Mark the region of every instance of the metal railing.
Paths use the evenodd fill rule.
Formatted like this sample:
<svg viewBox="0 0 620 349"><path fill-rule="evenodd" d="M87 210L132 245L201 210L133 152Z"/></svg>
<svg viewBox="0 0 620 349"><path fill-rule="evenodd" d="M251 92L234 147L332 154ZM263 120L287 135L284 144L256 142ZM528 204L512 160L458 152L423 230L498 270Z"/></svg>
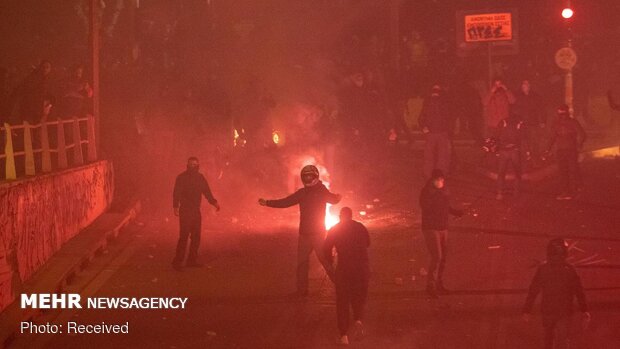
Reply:
<svg viewBox="0 0 620 349"><path fill-rule="evenodd" d="M32 176L42 173L50 172L56 169L64 169L73 166L78 166L84 163L83 144L86 144L86 161L91 162L97 160L97 152L95 138L95 121L92 115L86 117L69 119L58 119L54 121L47 121L33 126L26 121L22 124L12 125L5 123L0 128L0 134L4 139L4 145L3 152L0 152L0 167L4 168L4 177L0 172L0 180L14 180L22 176ZM72 130L69 141L65 131L65 125L70 125ZM67 154L71 149L73 154ZM33 133L38 130L34 138ZM54 129L55 133L49 132ZM54 141L52 145L50 139Z"/></svg>

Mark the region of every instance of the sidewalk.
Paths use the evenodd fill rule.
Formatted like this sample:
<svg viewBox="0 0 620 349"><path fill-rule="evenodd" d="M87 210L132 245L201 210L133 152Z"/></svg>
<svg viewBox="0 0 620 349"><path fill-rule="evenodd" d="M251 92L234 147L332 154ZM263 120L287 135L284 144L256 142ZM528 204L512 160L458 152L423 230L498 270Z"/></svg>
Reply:
<svg viewBox="0 0 620 349"><path fill-rule="evenodd" d="M121 212L109 212L102 215L89 226L64 245L42 268L37 271L33 277L24 284L17 294L48 293L56 293L63 292L71 282L73 278L88 266L91 261L102 253L110 242L116 238L121 230L136 217L141 208L139 201L135 201L130 207ZM43 311L38 309L21 309L19 297L0 314L0 342L5 347L12 342L16 335L21 321L32 320L41 315Z"/></svg>

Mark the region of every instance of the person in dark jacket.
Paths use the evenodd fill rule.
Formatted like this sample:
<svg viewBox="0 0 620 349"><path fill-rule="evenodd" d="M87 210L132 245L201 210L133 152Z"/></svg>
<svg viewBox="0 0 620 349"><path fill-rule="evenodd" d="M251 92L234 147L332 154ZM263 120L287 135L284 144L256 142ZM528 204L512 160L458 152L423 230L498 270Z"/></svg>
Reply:
<svg viewBox="0 0 620 349"><path fill-rule="evenodd" d="M450 164L452 148L450 139L454 124L453 111L447 98L443 90L440 85L433 85L430 96L425 99L419 117L419 125L426 137L424 156L424 175L429 178L433 169L441 169L444 173L448 172Z"/></svg>
<svg viewBox="0 0 620 349"><path fill-rule="evenodd" d="M498 150L499 160L497 184L497 191L496 200L502 200L503 198L506 172L509 164L511 164L515 173L515 179L514 194L517 195L520 189L521 178L522 174L521 167L521 146L523 137L524 123L517 114L511 113L509 117L501 121L498 126Z"/></svg>
<svg viewBox="0 0 620 349"><path fill-rule="evenodd" d="M173 262L173 267L177 270L181 268L185 255L188 239L191 239L186 265L188 267L201 267L202 265L197 260L197 253L200 242L201 228L201 217L200 208L202 196L206 198L211 205L219 211L220 207L213 195L206 179L199 171L199 160L195 157L189 157L187 164L187 170L177 176L173 192L173 202L174 214L179 217L180 229L180 236L177 244L176 253Z"/></svg>
<svg viewBox="0 0 620 349"><path fill-rule="evenodd" d="M573 266L567 263L568 245L563 238L551 239L547 247L547 261L538 268L530 286L523 310L523 317L525 321L529 321L534 302L538 294L542 292L542 301L541 306L545 339L545 349L560 348L568 348L568 343L571 318L574 311L574 299L576 299L580 310L583 314L584 326L589 322L591 317L589 313L581 281Z"/></svg>
<svg viewBox="0 0 620 349"><path fill-rule="evenodd" d="M333 279L333 273L322 253L322 248L325 238L326 229L325 222L326 207L327 203L336 204L341 201L341 196L330 192L324 184L320 181L318 168L312 165L308 165L301 169L301 179L304 187L298 190L294 193L284 198L276 200L271 200L259 199L259 205L277 208L287 208L298 204L300 208L299 239L298 244L297 275L297 289L296 296L305 297L308 295L308 285L309 257L313 250L326 271L329 277Z"/></svg>
<svg viewBox="0 0 620 349"><path fill-rule="evenodd" d="M446 292L443 282L443 273L445 268L447 248L448 225L448 221L450 214L459 217L463 215L463 211L455 209L450 206L448 195L445 188L445 177L441 170L436 169L432 172L432 176L422 190L420 195L421 217L421 225L422 231L430 256L430 260L428 274L427 293L433 298L437 298L437 292Z"/></svg>
<svg viewBox="0 0 620 349"><path fill-rule="evenodd" d="M348 207L343 207L340 212L340 222L329 230L323 249L324 258L332 265L334 261L332 251L335 246L337 257L337 264L335 272L336 298L337 317L340 334L340 344L345 345L349 343L348 333L349 329L349 308L353 308L353 316L355 323L355 329L354 338L363 335L363 318L367 295L369 276L369 261L367 249L371 245L368 231L363 224L352 219L352 210Z"/></svg>
<svg viewBox="0 0 620 349"><path fill-rule="evenodd" d="M546 124L546 120L544 112L544 107L542 99L536 92L532 91L528 80L523 80L519 91L516 96L516 101L513 108L521 117L524 123L524 143L527 160L531 159L532 155L536 156L540 156L540 144L541 134L540 130L544 128Z"/></svg>
<svg viewBox="0 0 620 349"><path fill-rule="evenodd" d="M31 124L38 124L41 120L43 112L43 103L46 98L53 99L51 83L51 78L52 66L50 62L43 60L36 69L32 71L19 88L18 93L19 102L18 107L18 117L20 122L27 121Z"/></svg>
<svg viewBox="0 0 620 349"><path fill-rule="evenodd" d="M586 139L586 134L580 123L575 119L570 116L569 107L566 105L561 105L557 110L558 119L552 132L550 143L548 147L547 153L549 153L554 145L555 145L560 177L561 192L557 197L558 200L569 200L573 198L571 182L571 176L573 180L573 185L578 192L583 184L578 159L580 149L581 150Z"/></svg>

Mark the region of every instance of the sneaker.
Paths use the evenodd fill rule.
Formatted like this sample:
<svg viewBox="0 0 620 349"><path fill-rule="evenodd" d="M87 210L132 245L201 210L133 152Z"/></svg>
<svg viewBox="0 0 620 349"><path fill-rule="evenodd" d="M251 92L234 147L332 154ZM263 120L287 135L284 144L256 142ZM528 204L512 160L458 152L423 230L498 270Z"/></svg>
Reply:
<svg viewBox="0 0 620 349"><path fill-rule="evenodd" d="M344 346L348 346L349 344L349 340L347 335L342 335L337 342L338 345Z"/></svg>
<svg viewBox="0 0 620 349"><path fill-rule="evenodd" d="M355 340L361 340L363 337L365 333L364 328L362 321L358 320L356 321L355 322L353 328L352 339Z"/></svg>
<svg viewBox="0 0 620 349"><path fill-rule="evenodd" d="M186 267L191 268L200 268L204 267L204 264L199 262L193 261L192 262L188 262L186 263Z"/></svg>
<svg viewBox="0 0 620 349"><path fill-rule="evenodd" d="M567 193L562 193L555 198L558 200L571 200L573 198L572 195L571 195Z"/></svg>

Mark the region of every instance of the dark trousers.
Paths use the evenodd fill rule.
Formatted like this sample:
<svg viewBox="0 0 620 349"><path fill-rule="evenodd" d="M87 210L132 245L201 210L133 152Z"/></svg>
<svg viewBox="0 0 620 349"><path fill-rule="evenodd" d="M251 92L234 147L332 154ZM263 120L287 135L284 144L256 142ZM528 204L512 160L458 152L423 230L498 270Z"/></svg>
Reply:
<svg viewBox="0 0 620 349"><path fill-rule="evenodd" d="M448 230L423 230L424 238L431 258L430 259L428 274L428 287L434 289L438 286L443 286L443 274L445 267L447 248L447 242Z"/></svg>
<svg viewBox="0 0 620 349"><path fill-rule="evenodd" d="M184 259L188 241L188 239L191 239L187 261L189 263L195 262L197 257L198 248L200 244L201 230L201 218L200 209L195 209L197 210L180 211L179 219L180 225L180 234L176 249L176 253L173 263L182 263Z"/></svg>
<svg viewBox="0 0 620 349"><path fill-rule="evenodd" d="M366 303L368 288L368 274L360 273L357 275L336 275L336 304L338 327L341 335L346 335L349 329L350 313L350 308L352 308L354 321L363 321L364 311Z"/></svg>
<svg viewBox="0 0 620 349"><path fill-rule="evenodd" d="M310 258L310 254L314 251L323 267L331 278L332 276L331 267L322 252L325 236L324 232L319 234L303 235L299 235L298 246L297 271L297 291L301 293L308 293L308 279Z"/></svg>
<svg viewBox="0 0 620 349"><path fill-rule="evenodd" d="M569 337L571 322L571 318L568 316L554 317L543 317L543 322L545 338L544 349L569 349Z"/></svg>
<svg viewBox="0 0 620 349"><path fill-rule="evenodd" d="M497 185L497 191L501 193L504 189L506 172L507 172L508 167L510 163L514 169L515 175L515 190L518 191L519 189L522 175L521 162L521 154L519 149L501 150L499 152L499 163Z"/></svg>
<svg viewBox="0 0 620 349"><path fill-rule="evenodd" d="M441 169L445 175L449 172L452 151L452 144L448 133L427 133L424 152L424 175L429 179L434 169Z"/></svg>
<svg viewBox="0 0 620 349"><path fill-rule="evenodd" d="M570 192L571 188L571 177L575 186L582 186L582 179L580 169L578 162L578 153L577 149L558 149L556 154L557 158L560 180L561 189L566 192Z"/></svg>

